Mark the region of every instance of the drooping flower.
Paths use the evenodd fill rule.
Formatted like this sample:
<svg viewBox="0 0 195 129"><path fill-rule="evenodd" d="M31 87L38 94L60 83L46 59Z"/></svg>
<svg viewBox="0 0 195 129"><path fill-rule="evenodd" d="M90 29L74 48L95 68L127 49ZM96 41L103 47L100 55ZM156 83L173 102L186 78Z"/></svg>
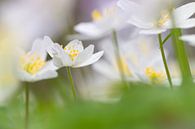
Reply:
<svg viewBox="0 0 195 129"><path fill-rule="evenodd" d="M75 31L87 37L92 38L99 38L109 34L110 33L114 30L119 30L123 28L129 24L126 24L125 19L126 17L120 14L122 14L121 12L122 10L116 6L111 6L113 7L106 8L105 10L101 11L98 10L94 10L91 15L92 21L88 22L80 23L74 27Z"/></svg>
<svg viewBox="0 0 195 129"><path fill-rule="evenodd" d="M145 0L137 2L133 2L132 0L119 0L118 5L121 9L123 9L126 14L129 18L127 22L139 28L140 28L140 33L145 34L159 34L166 31L167 30L175 27L185 29L190 28L195 26L195 20L194 18L190 18L195 12L195 2L192 2L184 5L172 10L169 8L173 8L172 5L176 1L166 0ZM174 21L171 20L173 15ZM172 24L175 22L175 25ZM154 5L156 6L151 6ZM133 11L136 10L138 11Z"/></svg>
<svg viewBox="0 0 195 129"><path fill-rule="evenodd" d="M46 38L43 39L37 39L33 42L32 49L28 52L27 53L21 50L20 49L19 56L19 69L18 71L20 80L22 81L33 82L41 80L53 78L57 77L57 71L56 73L57 67L54 66L52 60L48 61L46 61L47 53L46 49L48 44Z"/></svg>
<svg viewBox="0 0 195 129"><path fill-rule="evenodd" d="M53 58L53 61L56 66L60 68L61 67L66 67L64 66L76 68L81 67L87 66L92 64L99 60L103 55L104 52L102 51L98 52L94 54L93 55L94 49L94 45L90 45L86 48L84 49L82 42L78 40L74 40L68 43L64 48L58 44L53 42L49 37L45 37L45 40L46 38L49 43L48 47L49 45L47 52L48 50L49 55Z"/></svg>
<svg viewBox="0 0 195 129"><path fill-rule="evenodd" d="M135 38L137 39L132 39L125 41L121 41L121 43L119 47L121 51L122 59L123 60L120 60L116 61L114 57L113 50L112 46L109 45L109 40L106 40L102 42L105 50L109 49L109 52L105 51L105 60L103 60L94 65L93 68L101 74L105 76L106 78L116 80L116 79L120 80L120 73L124 73L123 74L128 81L141 81L153 83L163 83L167 82L166 75L164 68L164 66L162 61L160 52L154 44L155 41L152 38L143 36L139 37ZM117 67L116 62L121 61L121 67Z"/></svg>

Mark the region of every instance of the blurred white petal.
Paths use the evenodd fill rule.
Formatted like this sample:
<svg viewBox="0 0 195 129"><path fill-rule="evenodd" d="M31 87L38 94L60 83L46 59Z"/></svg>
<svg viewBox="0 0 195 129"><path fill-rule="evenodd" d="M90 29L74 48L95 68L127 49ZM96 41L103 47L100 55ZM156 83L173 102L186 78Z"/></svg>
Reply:
<svg viewBox="0 0 195 129"><path fill-rule="evenodd" d="M81 23L77 25L76 25L74 29L76 30L74 31L78 31L77 32L87 36L94 37L99 37L103 36L105 32L105 31L103 30L107 28L101 29L101 27L98 27L96 24L92 23Z"/></svg>
<svg viewBox="0 0 195 129"><path fill-rule="evenodd" d="M166 31L166 29L149 29L147 30L140 30L140 34L148 34L149 35L158 34L162 33Z"/></svg>
<svg viewBox="0 0 195 129"><path fill-rule="evenodd" d="M73 66L74 68L87 66L96 62L102 57L104 52L103 51L99 51L101 52L98 52L94 54L87 60L81 64Z"/></svg>
<svg viewBox="0 0 195 129"><path fill-rule="evenodd" d="M45 60L47 55L46 48L47 43L46 45L43 39L36 39L33 43L31 51L28 53L32 54L36 54L36 55L41 57L41 58Z"/></svg>
<svg viewBox="0 0 195 129"><path fill-rule="evenodd" d="M36 76L33 77L33 81L37 81L49 79L55 78L59 75L58 74L57 72L52 70L47 70L49 71L46 71L36 75Z"/></svg>
<svg viewBox="0 0 195 129"><path fill-rule="evenodd" d="M191 3L186 4L175 9L174 14L176 18L176 20L177 20L181 21L186 20L192 16L195 12L195 2L191 2Z"/></svg>
<svg viewBox="0 0 195 129"><path fill-rule="evenodd" d="M191 19L186 20L181 23L178 23L176 26L183 29L188 29L194 27L195 27L195 18L191 18Z"/></svg>
<svg viewBox="0 0 195 129"><path fill-rule="evenodd" d="M195 35L185 35L181 37L181 41L182 40L189 43L190 45L195 46Z"/></svg>
<svg viewBox="0 0 195 129"><path fill-rule="evenodd" d="M94 45L90 45L86 48L80 53L79 54L76 58L74 64L77 65L78 65L83 62L90 58L93 54L94 50Z"/></svg>

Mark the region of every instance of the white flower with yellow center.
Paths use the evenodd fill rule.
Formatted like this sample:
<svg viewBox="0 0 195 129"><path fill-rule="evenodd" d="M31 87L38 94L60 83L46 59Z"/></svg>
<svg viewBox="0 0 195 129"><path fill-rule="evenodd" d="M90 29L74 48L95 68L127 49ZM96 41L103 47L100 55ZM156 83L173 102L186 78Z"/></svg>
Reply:
<svg viewBox="0 0 195 129"><path fill-rule="evenodd" d="M117 62L114 57L114 50L112 46L110 44L109 40L106 40L102 42L103 48L106 50L110 49L109 50L109 52L105 51L105 60L103 60L95 64L93 68L101 74L105 76L106 78L116 80L120 80L120 73L122 73L128 81L142 81L152 83L156 83L160 84L165 83L167 82L166 75L161 57L160 51L156 48L159 46L155 46L155 40L149 37L142 36L140 37L135 38L137 39L132 39L125 41L119 41L121 42L120 46L119 46L122 58L121 61L121 65L118 69L118 65L116 65Z"/></svg>
<svg viewBox="0 0 195 129"><path fill-rule="evenodd" d="M47 50L49 54L53 59L54 64L58 67L71 67L75 68L87 66L92 64L99 60L103 55L104 52L102 51L98 52L94 54L93 55L94 49L94 45L90 45L86 48L84 50L84 48L81 41L77 40L74 40L68 43L64 48L58 44L53 42L49 37L46 37L47 41L48 42L49 42L48 46L48 50Z"/></svg>
<svg viewBox="0 0 195 129"><path fill-rule="evenodd" d="M170 11L171 5L172 7L171 0L144 0L136 2L134 2L131 0L119 0L118 5L121 9L123 9L127 16L128 18L129 16L128 23L129 23L136 26L136 27L140 28L140 33L145 34L159 34L165 31L174 27L185 29L194 27L195 25L195 20L194 18L190 18L195 12L195 2L189 3L177 8L172 11ZM172 24L172 16L173 14L175 25Z"/></svg>
<svg viewBox="0 0 195 129"><path fill-rule="evenodd" d="M89 38L99 38L109 34L110 33L114 30L119 30L127 26L128 24L125 23L125 17L122 15L121 14L122 10L116 6L114 6L109 8L108 8L102 11L98 10L96 10L92 11L91 16L92 21L83 23L80 23L74 27L75 31L79 33L84 36L88 37Z"/></svg>
<svg viewBox="0 0 195 129"><path fill-rule="evenodd" d="M19 77L21 81L33 82L41 80L53 78L57 77L57 72L54 70L57 70L57 67L54 66L52 61L46 61L47 53L46 49L48 44L46 38L42 39L39 39L35 40L32 46L32 49L28 52L20 51L19 54L20 57L19 58Z"/></svg>

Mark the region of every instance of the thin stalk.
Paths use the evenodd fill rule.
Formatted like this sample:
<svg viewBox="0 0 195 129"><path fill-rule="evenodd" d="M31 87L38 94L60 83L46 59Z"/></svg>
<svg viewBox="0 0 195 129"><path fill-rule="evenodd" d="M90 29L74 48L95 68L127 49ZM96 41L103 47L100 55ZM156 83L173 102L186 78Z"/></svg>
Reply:
<svg viewBox="0 0 195 129"><path fill-rule="evenodd" d="M119 70L121 79L123 83L127 86L128 86L128 83L127 83L124 75L123 72L122 72L123 70L124 71L122 62L121 58L122 60L120 53L118 41L117 34L115 30L113 30L112 35L112 41L115 52L116 63ZM120 69L121 67L122 69L122 71Z"/></svg>
<svg viewBox="0 0 195 129"><path fill-rule="evenodd" d="M168 34L170 35L166 35L168 36L164 39L162 44L164 45L169 39L172 35L172 33Z"/></svg>
<svg viewBox="0 0 195 129"><path fill-rule="evenodd" d="M185 48L184 43L183 41L179 39L182 35L182 33L180 29L174 28L176 29L172 29L173 41L173 46L175 50L175 54L177 57L177 58L179 65L182 77L182 83L192 83L192 76L189 63Z"/></svg>
<svg viewBox="0 0 195 129"><path fill-rule="evenodd" d="M71 85L72 93L74 97L75 101L76 99L76 92L74 82L71 71L71 69L72 68L68 67L66 68L68 77Z"/></svg>
<svg viewBox="0 0 195 129"><path fill-rule="evenodd" d="M28 129L29 127L29 87L28 83L26 83L25 88L25 129Z"/></svg>
<svg viewBox="0 0 195 129"><path fill-rule="evenodd" d="M175 18L175 17L172 13L172 21L173 29L171 30L173 43L173 46L175 50L175 54L177 58L179 64L180 70L182 77L182 83L184 84L189 83L193 83L193 81L190 67L187 54L186 53L184 42L181 40L180 39L181 35L182 37L182 33L181 29L177 28ZM171 8L171 12L173 12L173 8Z"/></svg>
<svg viewBox="0 0 195 129"><path fill-rule="evenodd" d="M165 52L164 51L162 37L160 33L158 36L160 48L162 58L164 65L164 66L168 80L171 88L173 88L172 80L170 74L170 73L166 59Z"/></svg>

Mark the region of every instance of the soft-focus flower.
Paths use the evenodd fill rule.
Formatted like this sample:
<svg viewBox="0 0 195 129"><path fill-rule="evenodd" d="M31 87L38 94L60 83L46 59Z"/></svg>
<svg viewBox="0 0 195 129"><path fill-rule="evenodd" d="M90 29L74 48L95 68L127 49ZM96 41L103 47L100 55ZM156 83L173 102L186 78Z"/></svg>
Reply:
<svg viewBox="0 0 195 129"><path fill-rule="evenodd" d="M15 41L17 40L17 39L12 32L10 32L7 28L3 28L6 26L0 26L0 63L0 106L1 106L8 102L8 101L11 97L17 90L19 86L19 82L17 78L15 68L16 70L15 53L15 49L14 49L16 45Z"/></svg>
<svg viewBox="0 0 195 129"><path fill-rule="evenodd" d="M83 23L80 23L74 27L75 31L78 32L84 36L86 36L92 38L99 38L104 36L108 34L114 30L119 30L123 28L128 25L125 22L125 18L122 14L122 10L116 6L115 6L108 8L103 11L95 10L91 13L92 21Z"/></svg>
<svg viewBox="0 0 195 129"><path fill-rule="evenodd" d="M195 35L185 35L181 37L182 40L188 42L190 45L195 46Z"/></svg>
<svg viewBox="0 0 195 129"><path fill-rule="evenodd" d="M68 26L72 21L71 17L72 18L75 0L23 0L19 0L15 1L7 1L1 2L0 6L1 10L1 21L9 26L9 28L16 32L18 37L20 36L20 39L22 39L22 43L24 43L25 47L31 46L32 45L27 43L30 43L35 38L46 34L55 36L57 35L61 35L61 33L66 31L68 30Z"/></svg>
<svg viewBox="0 0 195 129"><path fill-rule="evenodd" d="M190 18L195 12L195 2L189 3L175 9L174 8L172 13L171 11L172 5L175 1L167 0L144 0L140 2L134 2L131 0L119 0L118 5L121 9L123 9L126 14L129 18L127 22L141 29L139 33L146 34L158 34L164 32L168 29L170 29L174 27L185 29L190 28L195 26L195 20L194 18ZM174 18L175 25L172 24L172 14Z"/></svg>
<svg viewBox="0 0 195 129"><path fill-rule="evenodd" d="M46 49L48 44L46 39L45 38L43 39L36 39L33 44L32 49L28 52L27 53L21 50L20 49L19 56L19 68L18 72L19 74L19 78L23 81L32 82L47 79L53 78L57 77L57 73L55 70L58 68L54 66L52 60L48 61L46 61L47 53Z"/></svg>
<svg viewBox="0 0 195 129"><path fill-rule="evenodd" d="M78 40L74 40L68 43L64 48L58 44L57 43L53 43L51 39L49 37L45 37L45 38L49 44L48 45L48 50L47 50L49 54L53 59L54 64L58 67L62 67L66 66L70 67L74 67L74 68L87 66L94 63L99 60L102 56L104 52L102 51L98 52L94 54L93 55L94 49L94 45L90 45L86 48L84 49L82 42Z"/></svg>
<svg viewBox="0 0 195 129"><path fill-rule="evenodd" d="M120 48L121 55L121 59L116 61L114 57L112 45L107 45L111 43L107 40L102 42L104 49L107 50L109 49L109 52L105 51L105 56L106 60L103 60L99 62L94 65L94 69L109 79L115 80L116 79L120 80L120 73L124 73L123 74L127 80L132 81L142 81L156 83L164 83L166 80L166 75L160 52L157 48L158 47L153 45L154 41L152 38L146 37L138 37L138 38L130 40L125 41L121 41ZM118 68L116 64L118 62L120 61L122 65Z"/></svg>

